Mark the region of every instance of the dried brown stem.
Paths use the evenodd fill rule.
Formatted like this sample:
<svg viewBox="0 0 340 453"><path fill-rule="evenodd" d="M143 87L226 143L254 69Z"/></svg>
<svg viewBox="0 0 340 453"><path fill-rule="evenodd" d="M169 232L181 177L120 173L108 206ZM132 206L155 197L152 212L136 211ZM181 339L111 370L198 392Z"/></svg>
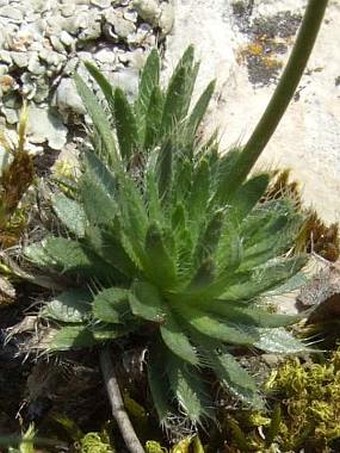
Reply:
<svg viewBox="0 0 340 453"><path fill-rule="evenodd" d="M127 448L132 453L144 453L144 450L135 432L127 413L126 413L116 374L114 366L112 362L111 356L109 348L104 348L100 354L100 364L110 402L112 409L112 413L118 425Z"/></svg>

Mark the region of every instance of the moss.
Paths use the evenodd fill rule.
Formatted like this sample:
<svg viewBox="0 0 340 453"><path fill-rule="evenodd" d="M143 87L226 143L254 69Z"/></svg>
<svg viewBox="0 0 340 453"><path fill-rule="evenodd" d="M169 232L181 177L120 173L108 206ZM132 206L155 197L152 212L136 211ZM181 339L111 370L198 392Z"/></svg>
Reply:
<svg viewBox="0 0 340 453"><path fill-rule="evenodd" d="M334 445L340 438L340 347L331 357L329 361L322 363L314 363L310 360L305 363L296 358L289 359L273 372L264 387L267 394L267 403L271 408L266 412L243 410L233 411L229 409L222 411L220 417L223 442L228 445L226 451L230 453L248 452L269 452L273 451L292 452L303 450L312 453L325 453L338 451Z"/></svg>
<svg viewBox="0 0 340 453"><path fill-rule="evenodd" d="M79 451L82 453L115 453L115 451L110 444L109 441L105 435L93 432L94 433L88 433L80 440L79 445Z"/></svg>
<svg viewBox="0 0 340 453"><path fill-rule="evenodd" d="M331 442L340 437L340 348L333 355L329 363L321 364L308 362L304 365L297 359L293 359L286 362L279 368L270 390L276 394L276 398L280 397L283 411L279 435L281 445L286 449L295 449L303 446L309 451L329 451Z"/></svg>

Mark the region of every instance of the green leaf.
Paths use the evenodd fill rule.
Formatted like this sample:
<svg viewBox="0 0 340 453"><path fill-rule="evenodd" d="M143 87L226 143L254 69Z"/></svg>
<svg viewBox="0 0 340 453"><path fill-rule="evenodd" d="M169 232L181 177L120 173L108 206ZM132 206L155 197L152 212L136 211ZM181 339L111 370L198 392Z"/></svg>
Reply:
<svg viewBox="0 0 340 453"><path fill-rule="evenodd" d="M247 181L238 189L229 202L233 208L233 214L238 222L239 222L248 215L264 194L268 186L269 182L269 174L261 174L251 178Z"/></svg>
<svg viewBox="0 0 340 453"><path fill-rule="evenodd" d="M156 167L156 171L158 176L158 184L159 196L163 204L167 201L171 192L172 187L173 175L173 166L174 148L170 140L167 140L163 145L159 151Z"/></svg>
<svg viewBox="0 0 340 453"><path fill-rule="evenodd" d="M52 202L53 208L59 218L64 224L70 232L74 233L78 237L83 237L85 233L86 222L86 218L84 210L80 204L76 201L69 198L62 193L52 194Z"/></svg>
<svg viewBox="0 0 340 453"><path fill-rule="evenodd" d="M138 134L136 118L123 90L119 88L116 88L114 94L115 123L119 146L121 156L127 163L131 159L138 146Z"/></svg>
<svg viewBox="0 0 340 453"><path fill-rule="evenodd" d="M193 69L194 50L191 45L185 52L178 64L170 80L168 87L164 106L162 122L162 128L163 134L168 135L172 134L178 127L180 123L186 116L189 106L191 98L193 86L196 76L197 69Z"/></svg>
<svg viewBox="0 0 340 453"><path fill-rule="evenodd" d="M225 154L217 159L212 172L214 177L215 195L212 201L212 203L220 207L223 207L227 204L229 196L229 187L233 182L233 174L235 170L235 166L240 153L240 149L236 148L230 150Z"/></svg>
<svg viewBox="0 0 340 453"><path fill-rule="evenodd" d="M220 316L236 324L240 323L246 325L250 325L258 327L274 328L277 327L288 326L302 319L300 315L289 315L273 313L253 307L248 304L228 301L229 300L215 300L213 303L209 302L204 307L203 303L199 306L203 309L215 315Z"/></svg>
<svg viewBox="0 0 340 453"><path fill-rule="evenodd" d="M214 261L209 257L203 261L199 267L196 271L192 280L184 292L188 293L192 293L194 295L198 293L206 288L210 285L214 283L216 276L216 270Z"/></svg>
<svg viewBox="0 0 340 453"><path fill-rule="evenodd" d="M109 81L108 80L100 70L92 63L88 61L84 63L86 68L93 78L97 83L105 97L108 104L113 114L113 88Z"/></svg>
<svg viewBox="0 0 340 453"><path fill-rule="evenodd" d="M247 403L251 404L255 408L260 409L264 407L264 403L259 394L256 383L244 368L242 368L233 356L227 352L227 348L221 347L218 352L215 348L211 356L212 364L215 373L220 380L228 389L233 395Z"/></svg>
<svg viewBox="0 0 340 453"><path fill-rule="evenodd" d="M290 333L283 328L269 329L259 329L260 337L258 341L254 343L255 347L269 353L291 354L300 353L311 353L312 349L306 346L304 343L297 339Z"/></svg>
<svg viewBox="0 0 340 453"><path fill-rule="evenodd" d="M101 323L97 323L90 327L91 332L93 336L96 341L101 342L109 340L112 340L126 336L135 330L137 326L132 320L129 324L122 325L118 325Z"/></svg>
<svg viewBox="0 0 340 453"><path fill-rule="evenodd" d="M141 74L138 93L138 96L135 107L139 128L140 137L144 140L145 126L150 114L150 112L153 108L150 109L151 104L155 102L155 98L152 102L152 97L156 95L153 93L161 94L159 87L160 65L160 58L157 50L153 49L150 53L146 61L145 65Z"/></svg>
<svg viewBox="0 0 340 453"><path fill-rule="evenodd" d="M61 269L62 272L76 271L82 268L92 267L92 264L87 255L84 251L83 247L79 242L60 237L49 237L44 243L44 248L47 254L51 259L55 266Z"/></svg>
<svg viewBox="0 0 340 453"><path fill-rule="evenodd" d="M204 219L206 215L206 209L210 195L210 168L208 163L206 159L202 158L197 164L195 168L193 177L191 190L187 199L187 208L191 218L194 220L198 227L201 222L197 219Z"/></svg>
<svg viewBox="0 0 340 453"><path fill-rule="evenodd" d="M46 250L45 246L46 246L47 239L46 239L38 243L34 243L24 248L24 255L26 259L27 259L36 265L40 267L44 267L53 266L56 264L54 259L50 256Z"/></svg>
<svg viewBox="0 0 340 453"><path fill-rule="evenodd" d="M75 326L67 326L63 327L56 331L49 342L48 346L48 350L52 352L55 351L66 351L74 349L85 348L93 347L96 343L94 338L90 330L82 325L77 325Z"/></svg>
<svg viewBox="0 0 340 453"><path fill-rule="evenodd" d="M102 226L87 227L86 238L93 249L108 265L113 267L119 271L123 275L127 277L129 282L140 274L140 270L136 262L135 256L131 257L124 247L124 243L121 236L121 226L113 224L106 227Z"/></svg>
<svg viewBox="0 0 340 453"><path fill-rule="evenodd" d="M164 322L165 316L162 299L157 288L149 283L141 281L136 281L132 286L131 291L129 294L129 301L131 310L134 315L142 318L156 323L160 323Z"/></svg>
<svg viewBox="0 0 340 453"><path fill-rule="evenodd" d="M225 319L216 317L211 313L200 311L196 309L179 303L176 307L178 309L178 313L182 316L184 321L199 333L211 338L220 340L227 343L236 344L252 345L256 341L259 339L258 329L256 329L251 326L242 325L241 323L228 323Z"/></svg>
<svg viewBox="0 0 340 453"><path fill-rule="evenodd" d="M201 352L205 357L206 362L214 372L221 383L225 385L232 394L246 403L251 404L258 409L263 408L263 402L259 395L257 386L254 380L243 367L241 367L235 358L229 353L227 348L214 340L201 335L197 337L197 339Z"/></svg>
<svg viewBox="0 0 340 453"><path fill-rule="evenodd" d="M116 180L105 164L95 155L92 153L87 153L85 156L85 166L86 170L80 182L80 190L81 198L85 213L90 222L100 225L112 222L118 212L118 206L115 198L116 194Z"/></svg>
<svg viewBox="0 0 340 453"><path fill-rule="evenodd" d="M117 324L125 322L124 318L129 314L130 309L128 299L129 301L129 290L113 287L102 290L93 298L93 314L95 318L103 322Z"/></svg>
<svg viewBox="0 0 340 453"><path fill-rule="evenodd" d="M208 107L210 101L215 89L215 81L212 81L207 87L198 100L195 106L190 115L186 128L186 140L190 142L194 140L197 130L203 119Z"/></svg>
<svg viewBox="0 0 340 453"><path fill-rule="evenodd" d="M78 92L91 118L101 140L104 148L104 156L108 161L117 163L118 159L116 146L112 132L112 127L103 109L100 105L96 97L78 74L75 74L74 79Z"/></svg>
<svg viewBox="0 0 340 453"><path fill-rule="evenodd" d="M125 173L123 178L120 180L119 195L117 202L120 209L120 220L122 227L122 233L127 239L138 259L142 261L145 257L144 248L144 243L148 225L147 207L142 197L142 194L137 184L130 177L128 173Z"/></svg>
<svg viewBox="0 0 340 453"><path fill-rule="evenodd" d="M174 287L177 282L175 262L166 248L163 234L159 227L156 223L152 223L149 227L146 235L145 244L145 251L148 260L146 264L145 272L147 273L150 280L151 280L160 287L167 289Z"/></svg>
<svg viewBox="0 0 340 453"><path fill-rule="evenodd" d="M181 327L174 315L168 310L166 314L165 322L160 328L160 332L163 340L166 345L172 352L183 360L193 365L198 365L199 361L196 353L194 348L191 344L187 336Z"/></svg>
<svg viewBox="0 0 340 453"><path fill-rule="evenodd" d="M224 214L223 210L218 210L213 214L208 222L206 227L198 241L198 243L195 255L196 260L199 262L206 259L212 255L215 251L218 245L220 238L224 221Z"/></svg>
<svg viewBox="0 0 340 453"><path fill-rule="evenodd" d="M80 323L89 318L90 310L91 308L90 303L92 298L89 292L78 289L75 289L67 291L60 294L51 301L45 304L41 312L41 316L52 319L57 321L69 323Z"/></svg>
<svg viewBox="0 0 340 453"><path fill-rule="evenodd" d="M159 86L160 70L160 58L157 49L152 49L147 59L141 74L139 86L138 97L136 103L136 107L140 114L143 110L144 116L148 109L149 101L154 88Z"/></svg>
<svg viewBox="0 0 340 453"><path fill-rule="evenodd" d="M172 354L168 354L165 365L171 389L174 394L175 395L180 407L185 413L192 423L196 424L200 422L203 416L209 413L208 409L211 402L208 402L207 394L201 380L197 375L197 371Z"/></svg>
<svg viewBox="0 0 340 453"><path fill-rule="evenodd" d="M164 103L164 98L162 93L159 87L155 87L151 95L149 105L145 119L144 145L144 149L149 150L156 146L157 142L160 138L161 130L161 125Z"/></svg>
<svg viewBox="0 0 340 453"><path fill-rule="evenodd" d="M167 424L167 420L170 416L173 410L173 408L170 403L170 387L167 376L165 371L163 350L158 347L158 343L150 348L150 357L147 366L147 370L148 382L152 397L153 403L157 413L161 425L166 426Z"/></svg>
<svg viewBox="0 0 340 453"><path fill-rule="evenodd" d="M244 301L253 299L256 297L274 289L289 279L301 270L302 266L306 263L306 257L294 257L287 259L280 259L274 260L266 265L254 270L253 274L240 272L234 275L234 281L238 276L241 282L230 285L223 293L222 299L234 301ZM243 282L248 279L247 283Z"/></svg>

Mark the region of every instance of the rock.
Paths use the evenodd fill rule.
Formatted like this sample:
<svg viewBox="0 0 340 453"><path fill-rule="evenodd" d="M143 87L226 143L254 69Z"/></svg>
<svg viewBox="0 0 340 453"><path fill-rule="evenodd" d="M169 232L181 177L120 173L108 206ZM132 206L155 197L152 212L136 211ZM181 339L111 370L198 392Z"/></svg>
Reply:
<svg viewBox="0 0 340 453"><path fill-rule="evenodd" d="M31 56L29 52L11 52L11 56L14 64L18 67L21 68L27 67L28 65L29 60Z"/></svg>
<svg viewBox="0 0 340 453"><path fill-rule="evenodd" d="M111 0L90 0L90 3L95 6L99 6L98 7L103 9L108 8L111 6Z"/></svg>
<svg viewBox="0 0 340 453"><path fill-rule="evenodd" d="M49 7L48 1L47 3L46 0L31 0L30 3L32 7L34 12L37 13L41 14L42 13L48 11Z"/></svg>
<svg viewBox="0 0 340 453"><path fill-rule="evenodd" d="M75 41L74 37L70 35L67 31L63 30L60 34L60 36L59 37L62 44L67 47L70 47L74 45Z"/></svg>
<svg viewBox="0 0 340 453"><path fill-rule="evenodd" d="M12 35L9 41L9 48L14 51L23 52L27 51L29 47L30 47L34 40L33 34L28 30L23 29L25 30L20 30L16 33Z"/></svg>
<svg viewBox="0 0 340 453"><path fill-rule="evenodd" d="M99 17L95 15L95 16L91 18L87 24L87 25L81 32L78 37L80 41L92 41L99 39L102 33L101 23Z"/></svg>
<svg viewBox="0 0 340 453"><path fill-rule="evenodd" d="M16 109L8 107L3 107L2 112L4 115L6 119L6 123L10 125L15 124L17 124L19 119L19 111Z"/></svg>
<svg viewBox="0 0 340 453"><path fill-rule="evenodd" d="M136 23L138 18L138 13L136 11L127 9L129 10L124 10L123 15L124 19L125 19L131 22Z"/></svg>
<svg viewBox="0 0 340 453"><path fill-rule="evenodd" d="M302 195L304 206L313 206L324 221L331 223L340 221L340 200L340 142L339 138L340 120L339 86L334 87L334 80L339 74L339 64L336 63L340 38L340 9L339 2L331 1L328 6L307 70L301 81L300 88L300 101L291 103L278 127L259 160L257 168L290 168L294 179L300 182L303 187ZM207 116L204 129L207 135L218 128L221 132L220 137L221 150L228 150L236 143L245 144L262 115L275 86L254 87L249 80L247 66L239 61L240 50L244 48L246 37L240 31L233 15L232 4L241 2L221 0L187 0L174 2L176 19L173 31L167 38L165 60L168 75L189 43L194 44L196 56L201 62L200 69L194 94L194 100L212 79L217 79L217 95L210 106L211 113ZM270 16L276 15L280 12L290 11L291 17L297 13L303 13L307 2L303 0L285 0L257 1L243 0L243 4L252 5L251 22L263 12ZM291 38L289 49L295 39ZM315 70L323 68L320 72Z"/></svg>
<svg viewBox="0 0 340 453"><path fill-rule="evenodd" d="M86 112L81 99L77 91L74 83L72 79L68 78L63 78L60 82L56 90L53 100L52 105L55 105L63 116L67 115L71 112L74 112L78 114L85 114Z"/></svg>
<svg viewBox="0 0 340 453"><path fill-rule="evenodd" d="M55 50L56 51L60 53L64 53L65 52L65 48L58 36L53 35L51 36L50 37L50 41L52 45Z"/></svg>
<svg viewBox="0 0 340 453"><path fill-rule="evenodd" d="M159 19L158 24L164 36L169 34L172 30L174 25L175 17L174 8L172 4L168 3L162 3L161 8L161 13Z"/></svg>
<svg viewBox="0 0 340 453"><path fill-rule="evenodd" d="M3 93L6 93L12 90L16 87L16 82L14 78L10 75L9 74L5 74L0 77L0 87Z"/></svg>
<svg viewBox="0 0 340 453"><path fill-rule="evenodd" d="M108 74L106 74L113 86L119 87L124 90L126 94L130 101L135 99L137 94L138 88L139 78L139 74L138 70L131 68L125 68L124 70Z"/></svg>
<svg viewBox="0 0 340 453"><path fill-rule="evenodd" d="M36 75L40 75L44 73L46 69L45 66L44 66L40 64L40 60L37 53L35 52L34 52L29 59L28 66L28 71Z"/></svg>
<svg viewBox="0 0 340 453"><path fill-rule="evenodd" d="M40 144L47 142L50 147L57 150L61 149L66 144L67 129L64 125L59 115L52 109L47 107L43 108L33 105L31 105L29 111L29 118L27 128L28 139L33 143Z"/></svg>
<svg viewBox="0 0 340 453"><path fill-rule="evenodd" d="M74 2L67 2L69 3L62 4L60 7L60 11L63 17L71 17L75 12L75 6Z"/></svg>
<svg viewBox="0 0 340 453"><path fill-rule="evenodd" d="M113 49L112 49L105 48L100 50L93 54L94 59L102 64L105 64L113 66L115 64L116 60L116 55Z"/></svg>
<svg viewBox="0 0 340 453"><path fill-rule="evenodd" d="M4 29L2 28L0 28L0 49L2 49L7 42L7 35Z"/></svg>
<svg viewBox="0 0 340 453"><path fill-rule="evenodd" d="M136 10L139 16L145 21L150 23L157 27L161 12L160 4L158 0L133 0L132 5Z"/></svg>
<svg viewBox="0 0 340 453"><path fill-rule="evenodd" d="M8 66L5 64L0 64L0 77L8 73Z"/></svg>
<svg viewBox="0 0 340 453"><path fill-rule="evenodd" d="M78 57L77 59L76 57L68 60L63 70L63 73L68 76L73 75L79 63Z"/></svg>
<svg viewBox="0 0 340 453"><path fill-rule="evenodd" d="M5 5L5 6L0 7L0 17L4 17L4 18L12 21L15 23L21 23L23 20L23 16L24 18L23 12L20 7L14 7L9 5Z"/></svg>
<svg viewBox="0 0 340 453"><path fill-rule="evenodd" d="M297 305L300 310L308 308L314 308L307 320L308 323L332 322L337 320L340 322L340 261L326 268L313 277L311 281L301 289L300 293L297 298Z"/></svg>
<svg viewBox="0 0 340 453"><path fill-rule="evenodd" d="M123 38L123 39L127 38L130 34L133 34L136 30L136 26L132 22L125 19L124 18L121 14L116 13L113 19L112 24L114 28L114 32L118 35L119 38Z"/></svg>
<svg viewBox="0 0 340 453"><path fill-rule="evenodd" d="M6 50L1 50L0 53L0 61L3 63L7 63L5 64L11 65L13 62L11 55L11 52L10 52Z"/></svg>

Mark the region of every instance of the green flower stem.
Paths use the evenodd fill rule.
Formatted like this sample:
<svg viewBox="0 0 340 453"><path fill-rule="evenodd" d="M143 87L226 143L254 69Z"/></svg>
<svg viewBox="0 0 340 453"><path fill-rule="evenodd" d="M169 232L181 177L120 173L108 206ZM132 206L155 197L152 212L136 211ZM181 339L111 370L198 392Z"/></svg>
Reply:
<svg viewBox="0 0 340 453"><path fill-rule="evenodd" d="M236 188L243 182L254 165L273 134L285 112L291 100L303 74L317 37L327 5L328 0L309 0L299 32L288 62L279 82L269 103L263 115L250 138L244 147L235 170L233 183L233 187Z"/></svg>

